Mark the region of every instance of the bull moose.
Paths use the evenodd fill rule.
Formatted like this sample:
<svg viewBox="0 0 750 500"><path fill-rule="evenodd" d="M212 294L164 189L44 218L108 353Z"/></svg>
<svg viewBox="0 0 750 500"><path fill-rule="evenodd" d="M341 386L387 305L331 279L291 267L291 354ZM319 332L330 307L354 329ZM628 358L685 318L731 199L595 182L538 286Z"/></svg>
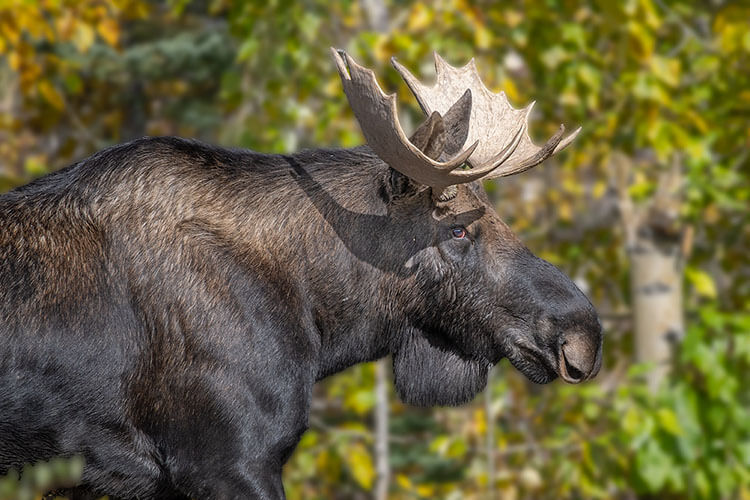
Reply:
<svg viewBox="0 0 750 500"><path fill-rule="evenodd" d="M518 110L482 84L473 62L456 69L436 55L437 84L426 87L394 59L394 63L428 117L408 139L398 120L395 95L384 95L371 71L357 64L347 53L332 50L344 90L368 144L348 150L321 149L281 155L220 148L174 137L143 138L108 149L0 196L0 473L51 457L81 455L86 460L81 484L67 492L73 498L155 499L174 498L284 498L280 472L307 426L313 383L354 364L392 355L395 386L402 401L416 405L457 405L468 401L486 386L488 370L504 357L533 382L546 383L559 376L572 384L594 377L601 364L602 331L596 312L584 294L557 268L532 254L497 216L480 181L524 172L570 144L578 131L563 139L563 128L539 148L527 134L529 107Z"/></svg>

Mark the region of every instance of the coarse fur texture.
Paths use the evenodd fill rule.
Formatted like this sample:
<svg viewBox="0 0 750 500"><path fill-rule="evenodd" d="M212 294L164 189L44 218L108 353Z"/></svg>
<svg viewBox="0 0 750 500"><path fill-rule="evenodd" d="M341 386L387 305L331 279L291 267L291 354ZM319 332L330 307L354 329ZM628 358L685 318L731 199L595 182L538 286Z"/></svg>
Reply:
<svg viewBox="0 0 750 500"><path fill-rule="evenodd" d="M573 332L584 340L582 376L594 376L601 361L601 331L595 311L584 295L556 268L532 255L499 219L479 184L460 185L456 197L445 203L389 167L365 146L349 150L314 150L287 156L218 148L188 140L166 137L141 139L104 150L83 161L0 196L0 473L55 456L83 455L86 462L82 484L69 492L76 499L108 494L111 499L220 498L283 498L281 468L306 430L313 383L352 365L392 354L396 387L402 400L417 405L462 404L484 389L489 368L504 356L532 380L545 383L558 376L565 336Z"/></svg>

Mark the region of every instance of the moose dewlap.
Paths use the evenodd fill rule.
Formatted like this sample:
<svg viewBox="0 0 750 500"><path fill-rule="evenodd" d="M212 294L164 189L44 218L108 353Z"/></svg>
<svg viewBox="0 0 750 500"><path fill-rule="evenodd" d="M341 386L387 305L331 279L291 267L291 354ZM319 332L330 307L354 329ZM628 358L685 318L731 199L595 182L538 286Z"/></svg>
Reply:
<svg viewBox="0 0 750 500"><path fill-rule="evenodd" d="M483 86L472 63L457 70L436 56L437 83L427 87L394 61L428 118L408 139L397 120L395 96L382 94L373 74L343 52L332 52L348 99L369 144L349 150L310 150L287 156L218 148L174 137L146 138L106 149L76 164L0 196L0 456L0 473L51 457L81 455L86 463L81 485L66 493L77 498L283 498L280 470L306 429L313 383L350 365L392 355L396 389L404 402L421 405L462 404L484 389L490 367L504 357L533 381L544 384L559 376L573 384L595 376L601 363L602 332L595 310L580 290L558 269L530 253L498 216L483 190L481 180L523 172L568 145L576 134L563 138L563 129L539 148L526 133L529 108L517 110Z"/></svg>

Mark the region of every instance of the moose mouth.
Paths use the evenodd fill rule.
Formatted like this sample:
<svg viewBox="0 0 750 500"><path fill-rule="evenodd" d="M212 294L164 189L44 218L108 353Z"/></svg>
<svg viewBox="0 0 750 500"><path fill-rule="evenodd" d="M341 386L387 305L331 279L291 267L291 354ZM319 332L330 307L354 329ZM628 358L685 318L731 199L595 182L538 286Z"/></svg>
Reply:
<svg viewBox="0 0 750 500"><path fill-rule="evenodd" d="M595 376L601 363L600 355L591 363L583 363L579 356L572 346L563 343L557 350L556 356L525 345L515 345L511 352L507 356L512 365L531 381L535 383L544 384L548 383L559 377L567 383L578 384ZM589 364L588 369L581 369L582 365Z"/></svg>
<svg viewBox="0 0 750 500"><path fill-rule="evenodd" d="M510 362L514 367L531 381L538 384L545 384L550 382L557 378L558 372L552 360L542 352L534 348L524 345L516 344L506 356Z"/></svg>

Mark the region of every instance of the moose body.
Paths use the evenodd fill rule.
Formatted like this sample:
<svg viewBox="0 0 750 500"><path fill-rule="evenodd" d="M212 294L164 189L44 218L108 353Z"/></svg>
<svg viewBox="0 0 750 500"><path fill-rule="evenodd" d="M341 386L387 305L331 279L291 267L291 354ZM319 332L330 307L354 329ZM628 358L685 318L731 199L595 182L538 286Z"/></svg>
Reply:
<svg viewBox="0 0 750 500"><path fill-rule="evenodd" d="M346 150L312 150L286 156L218 148L178 138L145 138L102 151L81 162L0 196L0 417L0 473L55 456L83 455L86 464L81 485L68 493L81 498L106 494L113 498L282 498L281 470L306 428L313 383L356 363L392 354L396 389L405 402L422 405L461 404L484 388L489 368L504 357L535 382L547 382L559 375L572 383L594 376L601 361L601 328L591 303L560 270L531 254L497 216L478 181L458 184L449 199L437 199L436 191L400 173L367 146ZM445 133L438 116L419 129L412 140L428 150Z"/></svg>

